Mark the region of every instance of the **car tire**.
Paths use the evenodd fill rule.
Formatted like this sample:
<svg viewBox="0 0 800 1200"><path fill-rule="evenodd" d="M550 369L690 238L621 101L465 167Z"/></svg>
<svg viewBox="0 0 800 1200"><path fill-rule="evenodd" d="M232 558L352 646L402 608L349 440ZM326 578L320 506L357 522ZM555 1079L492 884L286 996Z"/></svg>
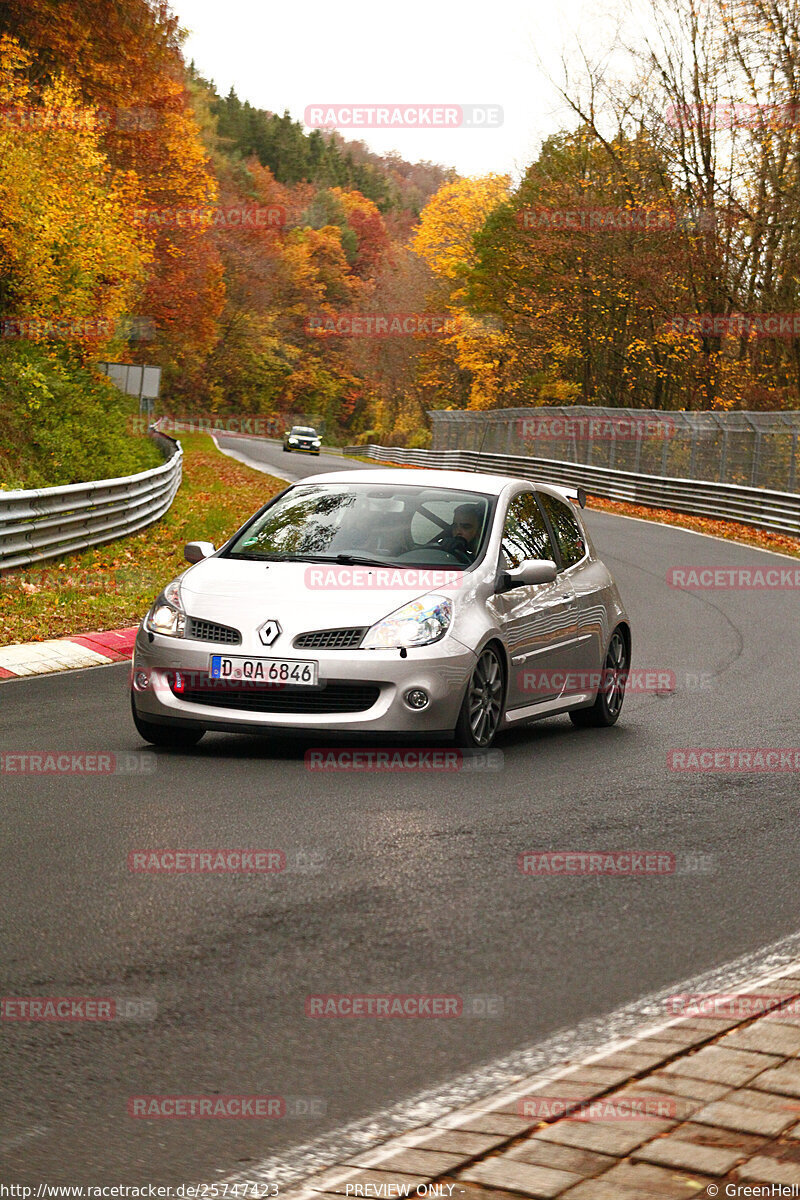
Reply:
<svg viewBox="0 0 800 1200"><path fill-rule="evenodd" d="M591 706L571 711L568 715L574 726L580 728L613 726L618 720L623 705L628 670L630 666L630 658L627 639L619 626L611 636L603 665L603 675L611 671L615 674L610 687L605 687L605 681L598 690L596 700Z"/></svg>
<svg viewBox="0 0 800 1200"><path fill-rule="evenodd" d="M146 741L155 746L177 749L189 749L196 745L204 735L205 729L194 729L180 728L152 723L142 718L137 712L133 697L131 695L131 709L134 724L140 736Z"/></svg>
<svg viewBox="0 0 800 1200"><path fill-rule="evenodd" d="M482 651L472 672L464 697L454 733L455 742L460 747L472 749L487 749L491 744L502 720L505 685L504 668L499 652L490 644Z"/></svg>
<svg viewBox="0 0 800 1200"><path fill-rule="evenodd" d="M283 447L283 451L287 453L289 453L291 452L290 448L284 445Z"/></svg>

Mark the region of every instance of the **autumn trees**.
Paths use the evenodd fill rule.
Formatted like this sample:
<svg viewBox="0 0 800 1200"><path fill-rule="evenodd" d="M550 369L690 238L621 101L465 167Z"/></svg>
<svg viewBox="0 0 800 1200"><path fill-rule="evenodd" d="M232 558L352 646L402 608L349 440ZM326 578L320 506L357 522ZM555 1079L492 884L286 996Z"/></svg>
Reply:
<svg viewBox="0 0 800 1200"><path fill-rule="evenodd" d="M579 76L565 76L561 94L574 113L570 128L548 138L518 181L499 175L462 179L443 167L379 155L330 131L307 131L287 113L265 113L231 92L224 97L182 59L182 34L167 4L153 0L8 0L0 9L0 288L0 358L26 372L23 340L67 371L113 357L156 362L164 368L164 402L172 411L283 414L326 423L327 435L348 442L367 436L424 444L428 408L484 408L576 402L663 408L768 407L800 404L800 339L742 323L739 315L800 313L800 17L794 0L738 0L735 9L706 0L651 0L651 15L633 35L618 77L585 55ZM356 314L429 313L447 320L438 335L370 338L321 334L312 321Z"/></svg>
<svg viewBox="0 0 800 1200"><path fill-rule="evenodd" d="M356 311L391 302L392 283L418 277L403 270L407 239L425 203L453 173L429 163L409 164L395 154L384 158L331 132L306 131L289 116L264 112L230 94L225 98L183 61L181 32L168 4L153 0L11 0L0 8L0 257L1 355L10 361L28 342L77 371L105 357L161 364L164 404L174 411L304 414L327 425L330 436L353 439L378 420L385 397L402 409L413 346L373 347L314 337L308 326L311 314ZM403 300L412 311L424 306L423 293ZM426 420L417 407L413 423Z"/></svg>
<svg viewBox="0 0 800 1200"><path fill-rule="evenodd" d="M40 315L44 307L63 321L90 319L96 355L115 356L132 330L149 331L147 357L165 365L169 379L193 373L214 345L223 297L221 263L201 219L189 224L153 218L178 211L206 212L216 201L217 187L195 117L182 62L177 24L166 5L134 0L69 0L12 0L2 8L3 88L1 135L6 141L2 172L6 199L0 219L4 242L4 270L14 302L4 304L4 316ZM63 343L88 352L86 339L62 338Z"/></svg>
<svg viewBox="0 0 800 1200"><path fill-rule="evenodd" d="M637 278L635 260L629 273L640 297L649 294L654 303L651 333L633 328L625 350L627 386L607 374L606 403L634 403L670 407L777 407L800 404L800 345L797 336L771 335L772 316L796 314L800 306L797 205L800 158L800 11L793 0L744 0L722 5L706 0L650 0L637 27L626 27L616 72L586 53L578 76L565 73L560 92L576 117L582 137L606 159L604 170L632 210L645 203L672 217L659 241L646 229L636 243L643 262ZM589 385L585 393L590 400L597 391ZM611 249L610 238L595 239Z"/></svg>
<svg viewBox="0 0 800 1200"><path fill-rule="evenodd" d="M449 263L447 239L425 236L445 212L445 227L457 232L465 214L463 203L447 211L459 188L443 188L424 210L414 245L427 258L440 296L460 306L463 321L481 321L489 336L464 342L457 355L439 355L431 379L443 404L476 408L571 402L663 408L775 408L800 405L800 36L800 10L793 0L739 0L734 6L703 0L651 0L637 28L632 9L615 48L613 71L606 56L581 52L577 73L566 68L559 90L574 116L570 129L548 138L512 193L494 207L472 240L472 259Z"/></svg>

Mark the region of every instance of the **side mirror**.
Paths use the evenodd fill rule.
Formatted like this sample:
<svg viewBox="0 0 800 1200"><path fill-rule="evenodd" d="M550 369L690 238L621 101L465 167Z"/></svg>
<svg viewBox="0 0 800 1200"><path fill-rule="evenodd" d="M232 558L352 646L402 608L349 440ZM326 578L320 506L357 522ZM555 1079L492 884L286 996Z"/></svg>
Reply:
<svg viewBox="0 0 800 1200"><path fill-rule="evenodd" d="M215 553L214 543L203 541L187 543L184 548L184 559L190 563L197 563L209 557Z"/></svg>
<svg viewBox="0 0 800 1200"><path fill-rule="evenodd" d="M557 576L557 567L555 562L551 560L541 560L527 559L522 562L518 568L506 572L500 577L498 591L503 592L519 587L554 582Z"/></svg>

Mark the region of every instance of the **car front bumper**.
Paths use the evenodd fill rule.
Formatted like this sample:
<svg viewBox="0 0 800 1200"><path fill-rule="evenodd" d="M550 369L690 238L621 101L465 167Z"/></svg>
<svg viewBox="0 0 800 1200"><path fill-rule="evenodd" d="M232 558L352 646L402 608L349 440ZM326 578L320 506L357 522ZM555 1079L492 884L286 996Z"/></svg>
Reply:
<svg viewBox="0 0 800 1200"><path fill-rule="evenodd" d="M320 686L330 683L369 684L379 687L378 697L371 706L359 712L262 712L249 709L190 702L174 694L167 677L170 671L206 675L212 654L242 655L241 647L231 647L148 634L140 627L136 640L131 679L141 671L147 674L147 687L132 689L137 713L151 723L185 727L201 725L206 729L235 732L250 732L276 728L360 733L411 734L449 733L454 730L465 688L476 661L476 654L449 635L429 647L409 650L403 659L398 650L309 651L296 657L318 661ZM403 697L412 688L425 689L430 703L422 711L408 707ZM267 658L267 653L253 656Z"/></svg>

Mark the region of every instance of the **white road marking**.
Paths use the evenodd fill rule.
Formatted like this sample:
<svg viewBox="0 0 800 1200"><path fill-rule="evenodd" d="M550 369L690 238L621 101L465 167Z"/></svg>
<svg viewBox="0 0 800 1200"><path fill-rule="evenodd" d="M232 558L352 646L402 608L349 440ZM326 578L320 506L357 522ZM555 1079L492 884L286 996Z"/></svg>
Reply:
<svg viewBox="0 0 800 1200"><path fill-rule="evenodd" d="M601 509L592 509L587 507L584 511L618 519L637 521L651 526L655 525L661 528L674 530L710 539L779 557L784 557L797 564L799 560L798 556L754 545L731 538L727 538L663 521L608 512ZM673 512L678 516L689 516L694 515L681 513L677 510L668 510ZM753 527L754 531L769 534L770 530L761 530ZM774 531L779 536L791 537L792 535ZM720 517L706 519L724 519Z"/></svg>
<svg viewBox="0 0 800 1200"><path fill-rule="evenodd" d="M18 1134L0 1142L0 1154L5 1154L9 1153L14 1149L30 1140L40 1137L49 1132L48 1127L44 1126L35 1126Z"/></svg>
<svg viewBox="0 0 800 1200"><path fill-rule="evenodd" d="M800 973L800 932L688 980L682 980L601 1017L587 1019L574 1028L561 1030L539 1043L517 1051L399 1103L348 1124L223 1178L226 1183L249 1181L279 1185L282 1192L320 1170L346 1162L355 1153L484 1098L491 1100L495 1092L508 1088L531 1075L548 1071L550 1081L574 1071L579 1063L592 1062L682 1020L679 1016L664 1020L667 999L676 994L707 992L728 992L735 988L762 987L793 968Z"/></svg>
<svg viewBox="0 0 800 1200"><path fill-rule="evenodd" d="M276 469L254 459L244 453L220 446L216 436L211 435L214 443L220 453L243 463L251 468L279 479L284 479L288 482L298 482L301 477L288 473L277 474Z"/></svg>

